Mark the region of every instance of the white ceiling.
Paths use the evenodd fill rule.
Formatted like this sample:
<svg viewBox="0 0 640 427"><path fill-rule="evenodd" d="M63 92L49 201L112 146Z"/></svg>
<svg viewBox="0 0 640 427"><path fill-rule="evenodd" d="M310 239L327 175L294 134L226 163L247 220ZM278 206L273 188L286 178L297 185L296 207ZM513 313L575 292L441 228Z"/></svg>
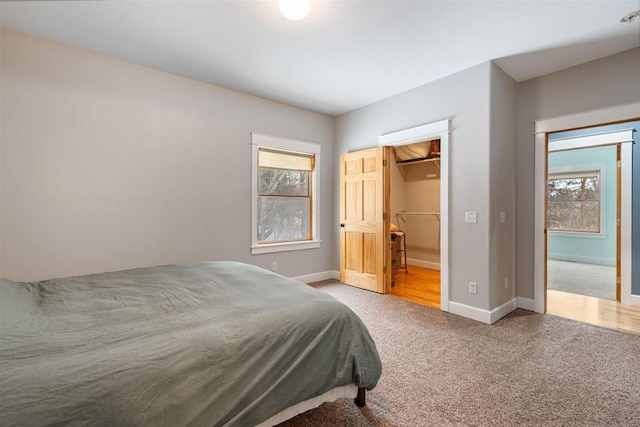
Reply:
<svg viewBox="0 0 640 427"><path fill-rule="evenodd" d="M259 96L333 115L341 114L489 60L494 60L517 82L640 46L640 23L621 24L621 16L640 8L640 0L562 1L547 0L529 1L346 1L312 0L311 14L303 21L290 21L280 15L276 1L125 1L55 1L3 2L0 6L0 26Z"/></svg>

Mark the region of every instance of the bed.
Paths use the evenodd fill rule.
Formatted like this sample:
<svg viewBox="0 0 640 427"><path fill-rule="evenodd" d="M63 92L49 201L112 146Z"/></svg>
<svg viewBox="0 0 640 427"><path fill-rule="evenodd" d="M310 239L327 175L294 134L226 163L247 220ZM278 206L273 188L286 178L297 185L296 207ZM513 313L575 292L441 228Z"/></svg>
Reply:
<svg viewBox="0 0 640 427"><path fill-rule="evenodd" d="M145 268L36 282L17 283L0 278L0 414L3 425L140 425L249 426L274 424L332 398L354 395L358 389L362 405L365 390L374 388L381 374L381 364L373 340L359 318L348 307L314 288L254 266L233 262L209 262Z"/></svg>

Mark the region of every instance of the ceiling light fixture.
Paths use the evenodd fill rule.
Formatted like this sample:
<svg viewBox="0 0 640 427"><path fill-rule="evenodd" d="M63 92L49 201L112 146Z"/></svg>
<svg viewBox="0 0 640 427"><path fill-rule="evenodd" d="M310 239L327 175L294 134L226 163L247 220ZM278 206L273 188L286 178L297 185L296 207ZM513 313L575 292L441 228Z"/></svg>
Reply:
<svg viewBox="0 0 640 427"><path fill-rule="evenodd" d="M636 11L624 16L625 17L621 18L620 22L625 23L631 23L637 19L639 19L640 17L640 10Z"/></svg>
<svg viewBox="0 0 640 427"><path fill-rule="evenodd" d="M294 20L300 20L304 18L309 14L311 7L310 0L279 0L278 2L279 8L282 14L289 19Z"/></svg>

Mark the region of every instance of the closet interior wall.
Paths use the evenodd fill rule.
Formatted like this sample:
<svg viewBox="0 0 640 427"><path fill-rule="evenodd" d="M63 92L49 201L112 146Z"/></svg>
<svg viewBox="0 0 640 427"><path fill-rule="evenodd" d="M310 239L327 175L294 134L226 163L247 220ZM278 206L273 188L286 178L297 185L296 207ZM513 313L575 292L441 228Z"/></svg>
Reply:
<svg viewBox="0 0 640 427"><path fill-rule="evenodd" d="M404 222L397 217L396 213L401 211L414 212L440 212L440 171L435 161L398 166L393 154L391 160L391 221L406 233L408 264L416 266L439 270L440 262L440 223L438 217L434 215L407 215ZM401 166L404 170L404 177L400 170Z"/></svg>

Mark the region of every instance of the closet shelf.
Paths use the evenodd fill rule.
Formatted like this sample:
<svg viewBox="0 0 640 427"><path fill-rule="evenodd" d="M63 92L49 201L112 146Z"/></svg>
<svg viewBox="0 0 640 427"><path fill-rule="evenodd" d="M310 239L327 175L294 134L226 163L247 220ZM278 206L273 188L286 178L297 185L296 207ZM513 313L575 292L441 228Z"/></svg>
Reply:
<svg viewBox="0 0 640 427"><path fill-rule="evenodd" d="M428 212L424 212L418 211L414 212L406 211L399 211L395 213L399 223L401 221L405 223L406 223L406 220L405 215L417 215L430 216L428 215L436 216L439 221L440 219L440 212L434 212L436 211Z"/></svg>
<svg viewBox="0 0 640 427"><path fill-rule="evenodd" d="M401 168L400 169L403 178L405 175L404 167L407 166L415 164L430 162L435 162L435 165L440 169L440 156L436 157L414 160L402 161L396 162L397 166Z"/></svg>
<svg viewBox="0 0 640 427"><path fill-rule="evenodd" d="M440 158L441 157L433 157L431 158L426 158L414 160L400 161L396 163L400 166L402 166L414 164L428 162L439 162Z"/></svg>

